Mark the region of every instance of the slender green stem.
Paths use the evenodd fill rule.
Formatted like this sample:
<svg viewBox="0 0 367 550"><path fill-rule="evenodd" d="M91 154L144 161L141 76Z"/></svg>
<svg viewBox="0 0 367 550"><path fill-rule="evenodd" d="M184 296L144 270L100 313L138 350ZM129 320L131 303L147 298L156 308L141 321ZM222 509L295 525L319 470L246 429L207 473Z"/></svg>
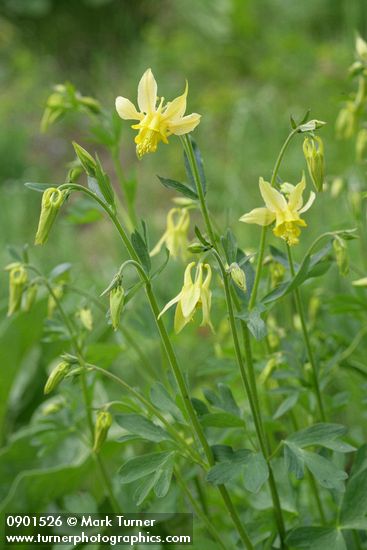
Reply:
<svg viewBox="0 0 367 550"><path fill-rule="evenodd" d="M123 335L130 346L134 349L136 354L140 360L142 364L152 378L155 374L151 366L150 362L144 353L139 344L126 326L120 326L118 329ZM92 302L103 312L105 311L105 306L97 299L91 294L83 289L80 289L71 285L67 284L66 287L69 290L75 293L85 297Z"/></svg>
<svg viewBox="0 0 367 550"><path fill-rule="evenodd" d="M249 303L249 309L253 308L256 302L257 294L259 285L261 278L265 249L267 230L267 225L262 227L259 249L255 278L253 287ZM275 163L272 173L270 184L274 187L276 180L280 166L287 148L292 139L298 132L298 127L289 134L284 143L280 151Z"/></svg>
<svg viewBox="0 0 367 550"><path fill-rule="evenodd" d="M324 422L326 418L318 379L318 371L309 336L306 322L304 309L299 288L297 287L294 291L293 290L297 309L301 324L303 336L308 356L311 366L314 389L316 397L321 420ZM288 258L292 277L295 277L295 272L293 260L290 246L287 245Z"/></svg>
<svg viewBox="0 0 367 550"><path fill-rule="evenodd" d="M234 345L236 357L245 391L248 397L251 410L260 447L264 458L267 459L268 454L267 444L262 422L256 386L256 382L248 331L247 326L243 323L243 328L246 362L249 373L248 378L242 357L236 325L229 282L227 273L219 252L206 203L203 187L191 141L188 136L184 136L182 142L191 167L195 182L202 213L210 240L212 245L212 250L217 260L222 273L228 313ZM269 482L274 508L274 513L281 541L282 547L284 547L285 529L279 497L270 462L269 464Z"/></svg>
<svg viewBox="0 0 367 550"><path fill-rule="evenodd" d="M139 392L118 376L102 368L92 364L87 363L86 368L99 373L108 378L122 387L126 390L145 406L148 411L159 419L165 427L167 431L185 450L190 456L191 460L198 463L205 469L208 467L205 464L198 453L189 446L184 438L175 430L164 416Z"/></svg>
<svg viewBox="0 0 367 550"><path fill-rule="evenodd" d="M269 457L269 451L262 422L260 410L258 407L258 400L249 381L243 361L239 341L228 279L228 274L222 261L218 253L214 251L216 257L222 273L223 278L229 318L234 345L237 363L238 364L245 390L249 400L250 407L254 421L256 433L263 456L267 460L269 469L269 484L274 507L274 514L281 540L282 547L284 548L285 528L280 501ZM245 357L248 370L253 372L253 363L249 335L246 326L245 337Z"/></svg>
<svg viewBox="0 0 367 550"><path fill-rule="evenodd" d="M145 285L146 293L162 342L167 357L175 377L189 418L195 433L202 447L209 465L214 466L214 459L212 451L197 417L193 406L189 396L186 383L164 324L162 320L159 316L160 311L149 280L131 243L116 215L104 201L87 188L76 184L63 184L59 189L67 189L84 192L99 203L109 216L116 228ZM246 531L243 526L240 518L224 485L219 485L218 487L228 511L246 548L252 550L253 546Z"/></svg>
<svg viewBox="0 0 367 550"><path fill-rule="evenodd" d="M135 210L129 198L127 186L127 181L122 168L121 161L118 148L111 150L111 154L117 178L124 195L128 209L128 213L126 213L125 209L120 205L121 210L124 221L129 230L132 231L137 225L137 218Z"/></svg>
<svg viewBox="0 0 367 550"><path fill-rule="evenodd" d="M56 294L46 278L40 273L38 269L30 265L28 267L37 273L40 278L55 302L66 327L67 328L74 348L81 366L85 366L84 360L78 340L75 334L73 325L64 310ZM111 506L115 513L120 513L120 506L115 496L109 479L106 473L105 467L101 457L97 453L92 453L95 459L110 500ZM91 442L93 445L94 429L92 414L85 376L85 370L83 369L80 376L81 385L83 398L89 430L90 432Z"/></svg>
<svg viewBox="0 0 367 550"><path fill-rule="evenodd" d="M228 550L228 545L225 544L220 535L208 517L207 512L201 509L198 504L180 473L177 467L174 470L174 475L181 490L185 493L189 500L194 510L197 515L203 522L206 526L208 530L221 547L224 550Z"/></svg>
<svg viewBox="0 0 367 550"><path fill-rule="evenodd" d="M326 518L319 492L316 482L312 473L310 471L308 476L309 480L315 499L318 510L320 515L321 521L324 526L326 525Z"/></svg>
<svg viewBox="0 0 367 550"><path fill-rule="evenodd" d="M202 213L211 243L214 247L216 244L216 239L215 234L210 218L208 209L206 203L203 187L202 185L198 167L193 149L192 144L188 135L184 135L181 139L182 143L192 170L195 181L200 204Z"/></svg>

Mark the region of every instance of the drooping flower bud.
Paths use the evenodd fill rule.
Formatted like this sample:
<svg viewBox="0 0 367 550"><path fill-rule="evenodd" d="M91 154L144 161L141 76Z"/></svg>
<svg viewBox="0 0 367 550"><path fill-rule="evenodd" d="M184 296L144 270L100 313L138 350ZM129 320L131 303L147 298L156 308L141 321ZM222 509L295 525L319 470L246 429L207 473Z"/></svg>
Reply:
<svg viewBox="0 0 367 550"><path fill-rule="evenodd" d="M64 285L62 284L58 284L53 287L53 293L55 297L51 294L49 294L47 309L47 316L50 320L52 317L57 306L57 303L55 299L59 300L62 298L64 291Z"/></svg>
<svg viewBox="0 0 367 550"><path fill-rule="evenodd" d="M367 154L367 128L363 128L358 132L356 140L356 157L358 162L362 162L366 160Z"/></svg>
<svg viewBox="0 0 367 550"><path fill-rule="evenodd" d="M95 453L99 453L106 439L109 430L112 424L113 419L111 414L107 411L99 411L97 414L96 424L95 426L94 443L93 450Z"/></svg>
<svg viewBox="0 0 367 550"><path fill-rule="evenodd" d="M33 283L31 283L28 287L25 293L25 298L23 306L23 310L26 312L30 311L36 299L37 295L38 288L37 284Z"/></svg>
<svg viewBox="0 0 367 550"><path fill-rule="evenodd" d="M111 322L113 327L116 332L120 324L120 319L122 310L124 303L124 297L125 293L123 288L121 284L119 284L110 290L109 294L110 304L110 312Z"/></svg>
<svg viewBox="0 0 367 550"><path fill-rule="evenodd" d="M310 176L313 182L315 187L318 192L322 191L324 179L324 148L322 140L318 135L313 137L306 137L303 144L303 150L307 165Z"/></svg>
<svg viewBox="0 0 367 550"><path fill-rule="evenodd" d="M336 237L333 241L333 246L335 254L336 260L340 275L344 277L348 275L349 271L349 260L348 253L346 245L342 239Z"/></svg>
<svg viewBox="0 0 367 550"><path fill-rule="evenodd" d="M364 62L365 63L367 63L367 43L359 36L357 36L356 41L356 53L360 60Z"/></svg>
<svg viewBox="0 0 367 550"><path fill-rule="evenodd" d="M234 283L242 290L246 292L247 288L246 281L246 277L244 272L237 263L233 262L229 267L228 270Z"/></svg>
<svg viewBox="0 0 367 550"><path fill-rule="evenodd" d="M5 268L9 273L9 294L8 311L7 315L10 316L20 309L23 294L25 286L27 282L28 278L27 272L23 265L18 262L10 264Z"/></svg>
<svg viewBox="0 0 367 550"><path fill-rule="evenodd" d="M57 188L51 187L46 190L43 194L42 200L41 211L38 227L35 239L35 245L43 245L47 240L52 226L61 207L67 195L67 191L61 191Z"/></svg>
<svg viewBox="0 0 367 550"><path fill-rule="evenodd" d="M346 107L342 108L339 113L337 117L335 126L337 138L342 139L348 139L352 137L355 132L357 121L356 111L355 106L352 102L348 102Z"/></svg>
<svg viewBox="0 0 367 550"><path fill-rule="evenodd" d="M336 177L332 182L330 191L332 198L337 198L340 194L345 186L344 183L343 179L340 177Z"/></svg>
<svg viewBox="0 0 367 550"><path fill-rule="evenodd" d="M82 324L88 331L92 331L93 327L93 318L91 309L87 307L83 307L76 314L79 318Z"/></svg>
<svg viewBox="0 0 367 550"><path fill-rule="evenodd" d="M53 369L48 378L44 388L44 394L46 395L52 392L61 382L66 376L70 372L71 366L67 361L62 361Z"/></svg>

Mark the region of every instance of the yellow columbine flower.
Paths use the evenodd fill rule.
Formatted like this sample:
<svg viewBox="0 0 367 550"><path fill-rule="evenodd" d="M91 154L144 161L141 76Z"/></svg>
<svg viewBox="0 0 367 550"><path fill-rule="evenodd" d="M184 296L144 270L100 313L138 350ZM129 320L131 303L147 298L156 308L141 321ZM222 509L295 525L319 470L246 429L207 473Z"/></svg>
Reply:
<svg viewBox="0 0 367 550"><path fill-rule="evenodd" d="M190 221L189 211L185 209L174 208L169 211L167 216L166 231L153 249L150 254L152 256L156 255L161 249L164 243L171 254L174 258L181 257L184 261L187 257L188 237L187 237Z"/></svg>
<svg viewBox="0 0 367 550"><path fill-rule="evenodd" d="M178 295L169 302L160 313L158 318L166 312L170 307L177 303L174 321L174 328L176 333L179 333L184 327L188 323L193 319L196 309L202 307L203 316L201 326L207 325L212 328L210 317L211 299L212 294L209 288L212 276L211 266L207 264L198 264L196 271L194 282L192 280L191 272L196 262L191 262L186 268L184 276L184 283L182 289ZM206 276L203 282L203 269L206 269Z"/></svg>
<svg viewBox="0 0 367 550"><path fill-rule="evenodd" d="M299 241L300 227L306 227L306 222L300 218L300 214L309 209L315 198L315 193L311 192L309 199L303 207L303 202L302 195L306 185L306 181L303 173L302 180L295 186L288 184L283 184L287 194L287 198L282 194L261 178L259 179L260 192L265 203L265 207L255 209L241 217L240 221L247 223L253 223L264 226L269 225L275 221L275 226L273 230L274 235L283 239L290 245L296 245Z"/></svg>
<svg viewBox="0 0 367 550"><path fill-rule="evenodd" d="M141 158L144 154L156 151L159 142L168 143L168 137L173 134L178 135L182 135L191 132L199 124L201 115L194 113L184 116L186 108L186 101L188 90L187 82L184 93L170 102L164 105L164 99L162 96L157 107L157 83L150 68L145 71L138 85L138 95L137 100L140 111L138 111L130 100L120 96L116 100L116 109L120 117L125 120L138 120L140 123L132 125L132 128L140 131L135 138L136 148L138 157Z"/></svg>

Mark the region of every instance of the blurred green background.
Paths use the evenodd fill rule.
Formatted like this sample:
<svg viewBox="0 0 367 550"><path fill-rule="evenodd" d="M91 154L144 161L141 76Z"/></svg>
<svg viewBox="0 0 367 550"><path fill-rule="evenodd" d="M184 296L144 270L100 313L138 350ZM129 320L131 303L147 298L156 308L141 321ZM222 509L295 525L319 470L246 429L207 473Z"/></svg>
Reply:
<svg viewBox="0 0 367 550"><path fill-rule="evenodd" d="M40 122L46 101L54 84L71 81L82 94L95 97L109 110L113 111L115 96L122 95L135 101L138 81L147 67L151 67L158 81L159 93L170 99L182 93L186 78L189 82L188 112L202 113L202 122L194 133L204 158L209 186L208 200L219 226L231 225L243 247L251 249L257 247L259 228L237 223L240 215L260 204L258 177L269 178L275 158L288 132L290 115L300 119L308 108L312 117L328 122L321 132L325 145L328 182L336 176L361 177L351 168L355 156L353 143L335 141L334 125L337 112L352 88L346 68L352 63L356 31L367 37L367 3L363 0L186 0L0 0L0 116L2 123L0 138L0 259L3 266L10 261L6 245L32 244L37 226L41 196L24 187L26 180L62 184L67 173L66 164L75 158L71 143L74 139L93 153L88 123L83 115L73 115L54 125L44 135L40 131ZM43 313L37 309L30 324L23 313L15 324L6 319L1 326L0 364L15 369L13 373L4 373L0 393L0 414L9 409L4 425L6 435L26 423L43 399L42 392L47 364L63 349L59 343L52 347L43 342L41 351L31 343L41 339ZM53 229L48 246L30 250L32 260L46 271L63 261L73 263L73 282L98 296L110 281L124 256L112 227L105 221L81 225L72 224L64 211ZM178 179L185 178L179 140L172 136L169 146L161 145L157 153L137 161L130 124L121 120L122 134L121 158L126 173L136 175L138 182L138 212L149 223L152 245L162 234L172 195L160 186L155 174ZM297 255L322 231L354 225L346 200L332 201L326 192L306 216L309 223ZM152 320L144 304L135 306L132 328L145 336L144 349L154 372L154 361L162 361L154 336ZM295 138L280 174L284 179L297 184L305 167L300 140ZM117 347L100 348L101 366L108 366L126 347L129 353L122 358L126 374L134 380L128 344L117 337ZM179 265L171 268L178 275L161 284L161 304L178 292L183 268ZM205 365L209 355L204 344L201 350L195 343L191 368L202 367L202 377L214 372L214 365ZM5 317L8 291L7 274L0 271L0 307ZM101 151L104 166L117 186L111 160ZM182 355L191 336L183 333L179 343ZM359 245L352 243L352 256L359 257ZM341 332L355 329L346 322ZM331 285L344 288L337 277ZM24 373L13 385L17 370ZM93 354L98 358L98 343ZM203 343L208 335L201 333Z"/></svg>
<svg viewBox="0 0 367 550"><path fill-rule="evenodd" d="M65 164L74 158L70 140L75 139L88 148L94 148L86 141L88 133L83 117L72 117L52 127L47 134L40 134L39 123L51 85L69 80L85 95L97 97L107 109L112 109L117 94L135 99L137 82L146 68L151 66L159 83L159 91L169 99L181 92L186 77L190 84L188 111L202 113L202 122L195 133L204 157L210 185L209 201L220 222L230 219L245 246L254 246L258 230L235 223L240 214L259 203L258 176L269 177L275 157L287 132L290 113L299 118L310 107L313 117L328 121L328 126L321 132L326 144L327 172L329 176L338 175L353 161L353 147L334 140L334 123L337 112L351 85L345 76L353 55L355 32L366 35L367 5L361 0L311 0L305 3L286 0L142 0L133 2L125 0L2 0L0 7L0 63L1 95L0 108L3 131L0 136L1 250L5 243L19 244L32 241L37 222L39 196L23 188L24 181L63 182L66 173ZM172 138L169 147L162 146L157 153L137 162L129 123L123 123L122 160L126 170L137 171L140 184L138 195L139 211L160 234L169 202L155 177L156 173L180 179L183 175L179 140ZM107 236L96 226L71 229L64 224L52 236L47 252L36 250L35 256L52 264L57 258L86 253L86 263L92 243L94 251ZM282 177L296 183L304 166L298 140L289 153ZM332 212L320 200L318 216L320 211L334 223ZM2 275L1 293L3 297L5 279ZM309 238L314 232L310 223Z"/></svg>

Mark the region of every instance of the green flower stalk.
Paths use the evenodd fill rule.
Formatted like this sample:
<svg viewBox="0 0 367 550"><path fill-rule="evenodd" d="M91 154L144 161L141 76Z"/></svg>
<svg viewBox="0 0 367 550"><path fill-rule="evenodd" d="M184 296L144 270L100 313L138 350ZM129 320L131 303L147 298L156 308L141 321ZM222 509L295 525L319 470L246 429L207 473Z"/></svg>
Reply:
<svg viewBox="0 0 367 550"><path fill-rule="evenodd" d="M306 137L303 144L303 150L307 165L309 173L315 187L318 192L322 191L324 179L324 148L322 140L318 135L313 137Z"/></svg>
<svg viewBox="0 0 367 550"><path fill-rule="evenodd" d="M112 424L113 419L111 414L107 411L98 411L95 429L94 443L93 450L95 453L99 453L107 437L108 432Z"/></svg>
<svg viewBox="0 0 367 550"><path fill-rule="evenodd" d="M66 376L69 372L71 367L70 363L66 362L67 361L62 361L54 368L49 376L44 388L44 394L46 395L54 391L61 382Z"/></svg>
<svg viewBox="0 0 367 550"><path fill-rule="evenodd" d="M23 265L17 262L10 264L5 268L9 273L9 295L8 312L8 318L20 309L23 294L28 278L27 272Z"/></svg>
<svg viewBox="0 0 367 550"><path fill-rule="evenodd" d="M110 304L110 312L111 322L113 327L115 331L119 328L121 315L124 303L125 292L121 284L119 284L110 290L109 294Z"/></svg>
<svg viewBox="0 0 367 550"><path fill-rule="evenodd" d="M48 238L50 231L58 213L67 195L67 191L60 191L58 188L50 187L43 193L39 223L35 239L35 245L44 245Z"/></svg>

